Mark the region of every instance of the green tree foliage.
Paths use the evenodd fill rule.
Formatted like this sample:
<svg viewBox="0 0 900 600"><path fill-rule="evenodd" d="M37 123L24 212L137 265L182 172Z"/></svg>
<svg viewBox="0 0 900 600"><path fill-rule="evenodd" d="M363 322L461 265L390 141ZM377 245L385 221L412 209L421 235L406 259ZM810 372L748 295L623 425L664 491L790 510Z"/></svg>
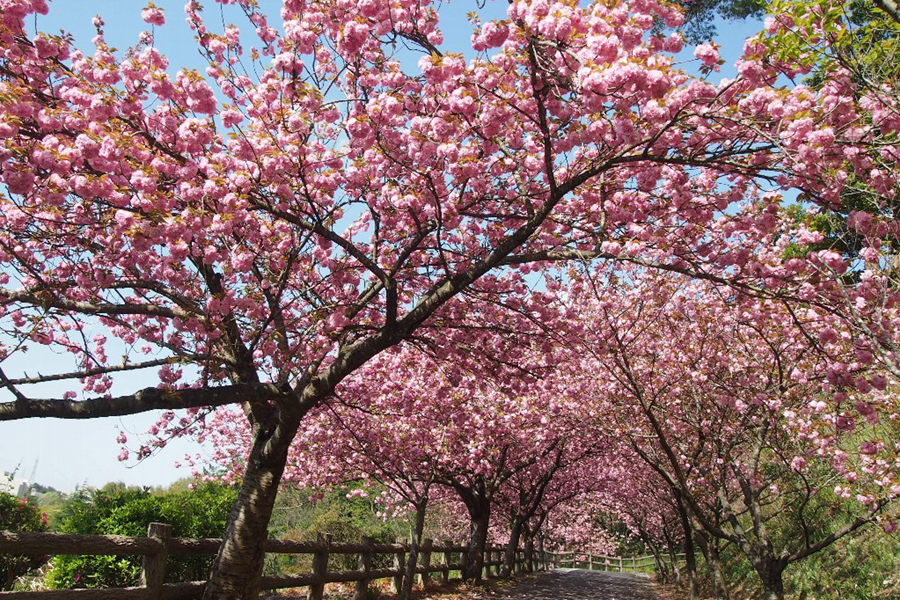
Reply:
<svg viewBox="0 0 900 600"><path fill-rule="evenodd" d="M396 519L386 519L379 516L371 498L352 495L348 496L348 489L337 488L316 495L315 491L295 488L287 488L279 495L270 528L270 537L298 540L315 540L319 533L331 535L333 541L357 543L365 536L372 537L376 542L393 543L398 537L408 535L410 523ZM270 555L267 559L266 570L270 573L301 572L308 570L310 563L310 556ZM335 569L356 569L356 556L336 556L332 558ZM376 564L376 568L389 566L392 558L385 556L378 557L385 564ZM369 494L377 494L380 490L369 490ZM311 501L310 497L317 497L317 501Z"/></svg>
<svg viewBox="0 0 900 600"><path fill-rule="evenodd" d="M47 527L46 517L35 504L24 498L20 498L4 493L0 493L0 530L31 532L37 532L46 531ZM46 557L23 556L13 555L0 555L0 590L11 590L16 579L41 566L46 563Z"/></svg>
<svg viewBox="0 0 900 600"><path fill-rule="evenodd" d="M199 485L192 491L154 493L148 490L111 484L99 490L85 490L75 493L59 514L59 530L66 533L145 536L149 522L163 522L173 526L173 536L187 538L219 537L223 535L231 507L237 494L234 489L213 483ZM140 574L142 557L88 556L65 555L56 557L53 561L54 568L48 577L48 585L53 588L83 588L124 587L136 585ZM167 578L171 582L206 579L213 556L171 556L168 561Z"/></svg>
<svg viewBox="0 0 900 600"><path fill-rule="evenodd" d="M793 599L839 600L871 600L900 598L900 576L896 568L900 561L900 536L886 535L876 526L870 526L859 533L840 540L825 550L790 566L785 574L786 596ZM818 535L835 531L846 525L846 502L832 492L829 480L809 474L808 482L815 493L805 499L804 522L797 519L799 503L796 496L790 493L774 498L770 507L776 516L766 523L773 537L798 539L798 528L804 526L816 531ZM747 559L729 545L723 556L727 580L735 598L751 598L762 597L759 581Z"/></svg>
<svg viewBox="0 0 900 600"><path fill-rule="evenodd" d="M871 0L853 0L849 2L780 0L770 0L768 10L782 20L789 20L791 26L763 39L766 60L803 66L805 84L816 89L822 88L837 69L848 72L862 95L877 89L879 94L895 95L900 77L900 25L894 16L882 8L883 3ZM834 250L851 259L856 258L863 246L863 240L849 224L851 213L864 212L886 220L896 219L900 212L900 195L886 196L873 190L857 177L851 165L844 167L848 180L839 202L831 204L829 208L811 213L805 209L807 197L802 195L798 199L800 204L793 208L793 217L824 236L820 243L790 246L787 258L805 256L807 252L828 249ZM899 241L889 234L881 239L885 247L897 248ZM889 170L897 167L891 159L883 160L883 168Z"/></svg>

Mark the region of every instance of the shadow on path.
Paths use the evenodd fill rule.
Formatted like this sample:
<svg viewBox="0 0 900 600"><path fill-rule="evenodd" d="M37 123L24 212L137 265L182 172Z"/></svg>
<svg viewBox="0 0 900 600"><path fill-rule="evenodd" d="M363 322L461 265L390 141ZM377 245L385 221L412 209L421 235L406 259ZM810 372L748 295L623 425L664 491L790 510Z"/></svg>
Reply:
<svg viewBox="0 0 900 600"><path fill-rule="evenodd" d="M647 577L636 575L569 569L557 569L537 576L505 590L492 597L498 600L662 600L657 595L651 582Z"/></svg>

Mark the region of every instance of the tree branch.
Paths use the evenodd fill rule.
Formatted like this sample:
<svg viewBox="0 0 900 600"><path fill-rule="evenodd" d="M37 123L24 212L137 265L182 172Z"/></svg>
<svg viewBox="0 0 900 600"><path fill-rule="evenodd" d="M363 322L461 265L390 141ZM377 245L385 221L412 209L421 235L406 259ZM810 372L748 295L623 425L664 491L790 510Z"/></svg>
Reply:
<svg viewBox="0 0 900 600"><path fill-rule="evenodd" d="M97 304L72 300L51 296L42 292L16 291L0 289L0 301L25 303L30 305L78 312L84 314L107 315L143 315L173 318L188 318L195 316L187 311L150 304L113 304L101 303Z"/></svg>
<svg viewBox="0 0 900 600"><path fill-rule="evenodd" d="M134 414L154 410L169 410L211 406L220 406L242 402L260 402L293 399L293 394L290 390L271 384L243 384L209 388L173 390L154 388L147 388L127 396L93 398L81 401L61 399L19 399L15 401L0 403L0 422L29 418L39 418L85 419Z"/></svg>
<svg viewBox="0 0 900 600"><path fill-rule="evenodd" d="M116 372L137 370L170 364L177 364L182 361L178 356L136 363L104 366L86 370L44 375L39 374L33 377L7 378L0 373L0 388L18 385L26 385L71 379L77 379Z"/></svg>
<svg viewBox="0 0 900 600"><path fill-rule="evenodd" d="M900 4L894 0L874 0L874 4L896 22L900 24Z"/></svg>

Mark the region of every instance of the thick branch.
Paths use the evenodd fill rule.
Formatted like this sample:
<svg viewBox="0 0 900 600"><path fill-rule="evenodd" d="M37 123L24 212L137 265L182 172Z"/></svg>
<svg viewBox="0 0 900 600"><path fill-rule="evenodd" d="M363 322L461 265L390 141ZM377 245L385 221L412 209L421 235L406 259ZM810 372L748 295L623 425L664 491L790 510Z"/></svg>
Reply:
<svg viewBox="0 0 900 600"><path fill-rule="evenodd" d="M900 24L900 4L895 0L874 0L874 4L896 22Z"/></svg>
<svg viewBox="0 0 900 600"><path fill-rule="evenodd" d="M868 516L862 517L858 517L840 529L814 543L789 554L786 551L782 558L787 564L796 562L818 552L832 544L843 537L853 532L874 520L877 513L887 505L887 501L882 501L877 506Z"/></svg>
<svg viewBox="0 0 900 600"><path fill-rule="evenodd" d="M76 312L84 314L107 315L144 315L173 318L177 317L188 318L194 315L186 311L150 304L113 304L101 303L97 304L66 299L39 292L15 291L0 289L0 301L25 303L30 305Z"/></svg>
<svg viewBox="0 0 900 600"><path fill-rule="evenodd" d="M242 402L260 402L292 398L292 393L272 384L243 384L209 388L174 390L147 388L127 396L93 398L81 401L60 399L20 399L15 401L0 403L0 421L8 421L28 418L47 417L67 419L84 419L134 414L154 410L171 410L210 406L220 406Z"/></svg>

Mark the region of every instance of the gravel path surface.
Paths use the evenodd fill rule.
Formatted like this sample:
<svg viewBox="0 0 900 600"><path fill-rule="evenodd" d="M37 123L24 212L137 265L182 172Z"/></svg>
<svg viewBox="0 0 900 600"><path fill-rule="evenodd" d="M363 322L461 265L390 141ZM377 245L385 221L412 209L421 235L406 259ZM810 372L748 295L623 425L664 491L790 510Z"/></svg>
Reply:
<svg viewBox="0 0 900 600"><path fill-rule="evenodd" d="M637 575L570 569L556 569L509 588L490 597L499 600L663 600L657 594L649 578Z"/></svg>

